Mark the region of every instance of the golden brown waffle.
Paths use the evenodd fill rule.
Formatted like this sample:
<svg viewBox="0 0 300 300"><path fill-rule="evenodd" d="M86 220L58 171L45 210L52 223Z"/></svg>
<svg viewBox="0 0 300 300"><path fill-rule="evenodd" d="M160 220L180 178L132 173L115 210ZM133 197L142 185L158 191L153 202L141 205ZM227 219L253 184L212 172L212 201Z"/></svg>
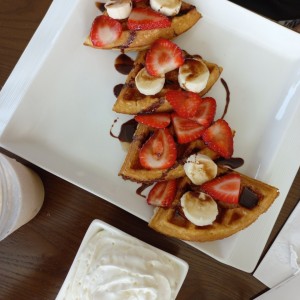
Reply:
<svg viewBox="0 0 300 300"><path fill-rule="evenodd" d="M249 188L258 195L259 201L255 207L251 208L247 208L240 206L235 207L223 206L219 203L218 204L219 214L213 224L208 226L197 226L195 225L185 218L180 206L180 199L183 194L184 193L191 188L191 183L187 177L180 178L178 189L172 208L156 208L154 214L149 223L149 226L153 229L165 235L188 241L203 242L222 239L230 236L244 229L254 222L262 213L266 212L276 198L279 194L278 189L262 182L241 174L242 182L242 188L247 187ZM223 172L228 172L224 169L219 169Z"/></svg>
<svg viewBox="0 0 300 300"><path fill-rule="evenodd" d="M181 8L179 13L175 17L170 17L171 21L171 26L167 28L154 29L150 30L131 31L127 29L126 22L124 19L122 24L123 28L123 31L119 39L114 42L103 47L100 49L110 49L128 51L140 51L148 48L156 39L161 38L172 39L180 35L185 32L189 29L201 18L201 14L197 11L196 7L187 3L182 2ZM86 46L90 46L96 48L92 43L88 35L84 43ZM147 5L143 2L137 2L136 5L140 7Z"/></svg>
<svg viewBox="0 0 300 300"><path fill-rule="evenodd" d="M165 99L165 95L168 90L179 90L181 89L178 82L178 69L165 74L165 84L162 90L158 94L151 96L146 96L140 93L136 87L135 82L135 78L138 73L145 65L145 61L146 51L141 51L138 55L135 61L134 66L130 73L129 73L125 83L113 107L113 110L118 113L130 114L134 114L154 112L167 112L172 110L172 108L168 101ZM198 94L202 96L208 92L218 79L223 69L219 66L210 62L204 61L210 72L209 80L205 89Z"/></svg>
<svg viewBox="0 0 300 300"><path fill-rule="evenodd" d="M217 159L218 157L217 153L207 147L201 139L185 144L177 145L177 150L179 159L178 160L173 167L164 170L158 169L153 169L149 170L142 167L139 161L139 152L141 148L145 141L149 138L153 131L152 128L142 124L138 124L137 128L132 141L129 147L127 155L119 173L119 175L126 179L137 182L149 182L167 180L173 179L185 176L183 165L186 158L193 153L199 152L208 156L213 159ZM170 129L172 133L172 128L170 128Z"/></svg>

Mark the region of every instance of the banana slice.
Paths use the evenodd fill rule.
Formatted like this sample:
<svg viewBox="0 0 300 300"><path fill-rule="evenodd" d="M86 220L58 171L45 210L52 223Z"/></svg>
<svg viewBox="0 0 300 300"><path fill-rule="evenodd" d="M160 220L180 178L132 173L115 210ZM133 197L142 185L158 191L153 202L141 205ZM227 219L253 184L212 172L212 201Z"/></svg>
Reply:
<svg viewBox="0 0 300 300"><path fill-rule="evenodd" d="M132 1L130 0L108 0L110 1L106 2L105 6L107 13L111 18L116 19L126 19L130 15L132 8Z"/></svg>
<svg viewBox="0 0 300 300"><path fill-rule="evenodd" d="M207 181L208 181L216 177L217 173L217 166L213 160L207 156L199 153L195 154L194 154L189 157L184 165L184 170L189 179L191 180L193 184L198 185L200 185Z"/></svg>
<svg viewBox="0 0 300 300"><path fill-rule="evenodd" d="M182 2L181 0L150 0L150 5L152 9L161 13L167 16L173 16L178 14L180 10Z"/></svg>
<svg viewBox="0 0 300 300"><path fill-rule="evenodd" d="M145 95L154 95L161 91L164 85L165 81L165 77L155 77L151 75L147 72L146 68L142 68L136 76L135 79L135 83L137 88L140 92L141 93Z"/></svg>
<svg viewBox="0 0 300 300"><path fill-rule="evenodd" d="M184 90L191 91L197 93L201 92L206 86L209 78L210 73L206 65L202 60L198 59L186 59L185 63L179 68L178 81L180 85Z"/></svg>
<svg viewBox="0 0 300 300"><path fill-rule="evenodd" d="M182 208L185 215L188 220L194 224L198 226L202 226L211 225L216 218L218 214L218 207L216 201L210 196L204 193L200 193L188 191L180 198Z"/></svg>

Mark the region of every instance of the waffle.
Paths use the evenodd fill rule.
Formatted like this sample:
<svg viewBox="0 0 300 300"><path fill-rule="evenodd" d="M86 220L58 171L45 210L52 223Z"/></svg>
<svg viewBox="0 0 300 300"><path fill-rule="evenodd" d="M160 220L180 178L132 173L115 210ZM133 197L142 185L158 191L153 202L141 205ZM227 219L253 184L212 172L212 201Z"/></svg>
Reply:
<svg viewBox="0 0 300 300"><path fill-rule="evenodd" d="M264 183L241 174L242 182L242 188L247 187L257 194L259 200L257 205L252 208L246 208L239 205L235 207L226 207L218 203L219 214L213 224L208 226L197 226L195 225L185 218L180 206L180 199L183 193L190 189L191 189L191 183L187 177L180 178L179 181L177 193L171 208L155 208L154 214L149 223L149 227L165 235L188 241L203 242L222 239L230 236L244 229L254 222L262 213L266 212L276 198L279 194L278 189ZM220 169L220 173L228 172L228 170Z"/></svg>
<svg viewBox="0 0 300 300"><path fill-rule="evenodd" d="M123 31L119 39L112 43L101 47L101 49L108 49L121 50L125 52L130 51L140 51L148 48L156 39L161 38L172 39L180 35L190 29L202 16L197 10L195 6L182 2L181 8L179 12L176 16L170 17L171 21L171 26L167 28L162 28L149 30L131 31L127 29L126 20L123 20L122 23ZM89 46L96 48L91 42L90 35L85 39L84 45ZM143 6L147 5L144 1L135 3L136 6Z"/></svg>
<svg viewBox="0 0 300 300"><path fill-rule="evenodd" d="M144 143L149 137L153 132L153 128L147 126L142 124L138 124L137 128L133 137L133 140L130 145L125 159L123 164L120 170L119 175L126 179L136 182L149 183L149 182L158 181L169 180L179 178L185 176L185 172L183 166L185 159L191 155L192 153L199 152L206 155L210 157L214 160L218 158L218 154L212 150L207 147L201 139L196 140L187 144L177 145L178 159L174 166L168 169L163 170L159 169L150 169L152 170L145 169L140 165L139 158L139 152L141 148ZM171 133L173 131L171 127L170 129Z"/></svg>
<svg viewBox="0 0 300 300"><path fill-rule="evenodd" d="M167 112L172 110L172 108L168 101L165 99L165 95L168 90L179 90L181 89L178 82L178 69L165 74L165 84L162 90L158 94L151 96L146 96L140 93L136 87L135 82L135 78L138 73L145 65L145 61L146 51L141 51L138 55L135 61L134 66L130 73L129 73L125 83L113 107L114 112L126 114L134 114L154 112ZM209 79L206 88L199 93L201 97L209 91L218 79L223 69L219 66L210 62L204 61L210 72ZM189 55L185 52L185 56Z"/></svg>

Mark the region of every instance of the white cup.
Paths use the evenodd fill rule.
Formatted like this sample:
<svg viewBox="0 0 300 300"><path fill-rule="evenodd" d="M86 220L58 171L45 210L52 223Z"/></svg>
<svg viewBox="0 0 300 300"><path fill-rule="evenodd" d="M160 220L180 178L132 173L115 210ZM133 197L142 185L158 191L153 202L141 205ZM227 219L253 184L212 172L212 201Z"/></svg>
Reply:
<svg viewBox="0 0 300 300"><path fill-rule="evenodd" d="M33 171L15 160L0 153L0 241L16 230L20 227L28 222L36 216L42 206L44 199L44 187L42 182L38 175Z"/></svg>

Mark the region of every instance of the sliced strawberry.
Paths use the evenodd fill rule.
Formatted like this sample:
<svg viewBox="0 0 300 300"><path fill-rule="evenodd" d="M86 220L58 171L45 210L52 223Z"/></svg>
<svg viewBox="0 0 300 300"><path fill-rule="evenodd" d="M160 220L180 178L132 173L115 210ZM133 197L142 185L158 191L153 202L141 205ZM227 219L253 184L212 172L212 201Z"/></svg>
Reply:
<svg viewBox="0 0 300 300"><path fill-rule="evenodd" d="M127 25L129 30L146 30L162 28L170 27L171 25L171 21L165 16L160 13L155 11L148 7L135 7L137 8L133 8L128 18Z"/></svg>
<svg viewBox="0 0 300 300"><path fill-rule="evenodd" d="M184 118L181 117L174 113L173 115L172 113L172 120L178 143L182 144L190 142L200 137L205 129L205 127L194 121Z"/></svg>
<svg viewBox="0 0 300 300"><path fill-rule="evenodd" d="M175 197L177 188L177 181L175 180L168 180L170 181L165 181L156 183L150 191L147 198L147 203L151 205L163 207L170 207Z"/></svg>
<svg viewBox="0 0 300 300"><path fill-rule="evenodd" d="M166 169L172 167L176 161L177 155L176 145L172 136L166 127L165 129L157 129L151 137L145 143L140 150L139 155L139 159L142 166L147 169Z"/></svg>
<svg viewBox="0 0 300 300"><path fill-rule="evenodd" d="M151 114L143 114L135 116L135 120L140 123L144 124L151 127L158 128L164 128L168 126L170 124L171 120L170 114L166 113L155 113Z"/></svg>
<svg viewBox="0 0 300 300"><path fill-rule="evenodd" d="M187 91L181 91L171 90L167 92L165 96L167 100L171 105L177 114L181 117L185 118L189 118L193 117L196 113L201 103L201 99L199 95L195 93Z"/></svg>
<svg viewBox="0 0 300 300"><path fill-rule="evenodd" d="M122 26L120 22L108 16L104 15L101 15L95 18L90 31L90 38L93 45L97 47L102 47L111 43L112 43L117 40L120 36L122 32Z"/></svg>
<svg viewBox="0 0 300 300"><path fill-rule="evenodd" d="M241 177L239 174L235 173L230 173L213 179L201 185L201 189L208 194L213 198L216 200L222 201L228 203L238 203L239 199L240 190L241 182Z"/></svg>
<svg viewBox="0 0 300 300"><path fill-rule="evenodd" d="M228 124L225 120L221 119L219 119L209 127L205 130L202 136L203 141L207 144L207 146L216 152L221 156L225 158L229 158L232 156L233 152L233 136L232 131Z"/></svg>
<svg viewBox="0 0 300 300"><path fill-rule="evenodd" d="M216 111L216 101L214 98L210 97L205 97L207 98L202 98L202 100L195 115L190 119L198 122L198 123L207 127L211 124L214 119Z"/></svg>
<svg viewBox="0 0 300 300"><path fill-rule="evenodd" d="M175 44L169 40L161 38L154 42L150 48L147 53L145 62L146 64L146 68L149 74L153 76L162 76L166 73L170 71L174 70L180 66L184 63L184 57L181 49Z"/></svg>

